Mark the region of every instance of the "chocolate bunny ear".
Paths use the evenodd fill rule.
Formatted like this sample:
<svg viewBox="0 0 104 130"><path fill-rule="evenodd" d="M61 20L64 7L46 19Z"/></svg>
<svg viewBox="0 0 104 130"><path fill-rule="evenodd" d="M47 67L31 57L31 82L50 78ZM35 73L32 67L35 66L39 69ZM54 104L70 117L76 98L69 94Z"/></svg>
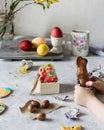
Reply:
<svg viewBox="0 0 104 130"><path fill-rule="evenodd" d="M76 64L78 68L79 67L82 65L87 65L88 60L84 58L83 58L80 56L78 56L76 60Z"/></svg>
<svg viewBox="0 0 104 130"><path fill-rule="evenodd" d="M76 61L77 69L77 73L76 73L78 81L79 84L84 87L86 86L86 82L89 81L89 77L87 69L86 65L87 67L87 61L88 63L87 59L84 58L80 56L78 57L77 57Z"/></svg>

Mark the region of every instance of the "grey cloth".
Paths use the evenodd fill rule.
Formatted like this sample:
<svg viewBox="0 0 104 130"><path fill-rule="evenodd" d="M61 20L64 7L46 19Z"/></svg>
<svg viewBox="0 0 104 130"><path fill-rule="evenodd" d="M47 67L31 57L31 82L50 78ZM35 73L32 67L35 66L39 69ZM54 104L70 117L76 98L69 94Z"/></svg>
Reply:
<svg viewBox="0 0 104 130"><path fill-rule="evenodd" d="M89 46L89 52L90 52L99 56L104 56L104 43L102 44L98 44L90 43Z"/></svg>

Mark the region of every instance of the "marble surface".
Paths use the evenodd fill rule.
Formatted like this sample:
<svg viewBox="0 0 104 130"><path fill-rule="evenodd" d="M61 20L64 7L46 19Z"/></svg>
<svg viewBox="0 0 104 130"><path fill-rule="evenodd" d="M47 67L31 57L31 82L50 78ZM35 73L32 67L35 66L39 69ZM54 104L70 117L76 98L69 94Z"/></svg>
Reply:
<svg viewBox="0 0 104 130"><path fill-rule="evenodd" d="M63 125L69 126L76 125L82 125L84 129L85 130L104 130L104 124L103 124L86 108L78 105L74 103L74 101L67 102L59 101L54 98L54 96L59 96L63 97L67 95L71 98L73 99L74 90L74 86L76 83L76 67L75 63L76 57L72 56L69 56L62 61L33 61L33 65L34 65L30 73L28 74L21 74L17 71L20 65L20 61L16 61L0 60L0 87L8 87L12 88L13 92L12 94L5 98L0 99L0 102L4 102L7 106L8 108L6 112L4 114L0 115L0 130L49 130L51 127L51 130L60 130L60 126ZM31 89L32 89L38 70L38 68L43 65L48 64L46 63L50 63L54 65L57 74L59 79L59 82L61 85L59 94L45 95L36 94L32 96L30 95L29 94ZM47 99L51 101L49 102L55 102L60 104L63 106L56 110L48 114L47 113L47 118L45 121L33 120L31 119L27 116L22 114L20 111L19 107L22 107L29 99L38 99L42 100ZM102 72L104 72L104 57L94 56L90 55L86 57L88 60L88 70L90 71L96 67L100 64L102 68L101 69ZM71 120L66 118L65 116L65 112L66 112L71 108L76 108L80 109L81 114L79 115L79 119L77 120ZM100 96L98 95L101 100L104 101L104 96Z"/></svg>

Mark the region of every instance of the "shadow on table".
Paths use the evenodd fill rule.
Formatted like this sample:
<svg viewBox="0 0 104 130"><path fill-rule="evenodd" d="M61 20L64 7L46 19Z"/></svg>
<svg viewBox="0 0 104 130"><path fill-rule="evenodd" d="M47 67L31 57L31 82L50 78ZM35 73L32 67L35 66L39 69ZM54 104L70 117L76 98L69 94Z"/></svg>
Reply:
<svg viewBox="0 0 104 130"><path fill-rule="evenodd" d="M39 67L41 66L32 66L31 71L35 71L39 70Z"/></svg>
<svg viewBox="0 0 104 130"><path fill-rule="evenodd" d="M60 84L60 93L62 93L69 92L74 90L74 84Z"/></svg>

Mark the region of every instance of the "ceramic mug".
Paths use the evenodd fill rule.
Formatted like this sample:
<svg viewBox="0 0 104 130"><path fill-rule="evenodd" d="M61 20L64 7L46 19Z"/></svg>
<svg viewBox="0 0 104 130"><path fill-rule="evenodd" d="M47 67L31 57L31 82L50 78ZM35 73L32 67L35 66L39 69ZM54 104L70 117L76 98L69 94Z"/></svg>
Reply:
<svg viewBox="0 0 104 130"><path fill-rule="evenodd" d="M89 31L83 31L77 30L73 30L71 33L71 45L72 55L79 56L87 56L89 52Z"/></svg>

